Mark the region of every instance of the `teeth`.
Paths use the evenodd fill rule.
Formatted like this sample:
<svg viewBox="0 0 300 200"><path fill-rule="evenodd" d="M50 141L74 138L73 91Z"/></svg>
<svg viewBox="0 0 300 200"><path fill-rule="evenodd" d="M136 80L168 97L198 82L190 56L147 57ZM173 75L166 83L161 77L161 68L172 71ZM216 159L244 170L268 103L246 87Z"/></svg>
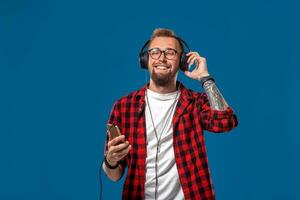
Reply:
<svg viewBox="0 0 300 200"><path fill-rule="evenodd" d="M158 65L157 67L156 65L156 68L161 69L167 69L169 67L163 66Z"/></svg>

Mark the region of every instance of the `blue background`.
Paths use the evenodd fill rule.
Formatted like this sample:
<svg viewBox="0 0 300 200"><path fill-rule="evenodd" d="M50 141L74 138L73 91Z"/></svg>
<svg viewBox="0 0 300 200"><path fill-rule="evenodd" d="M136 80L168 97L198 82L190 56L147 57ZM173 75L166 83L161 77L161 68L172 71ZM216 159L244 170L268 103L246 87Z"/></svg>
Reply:
<svg viewBox="0 0 300 200"><path fill-rule="evenodd" d="M207 58L209 71L214 76L221 91L238 116L240 124L235 130L228 134L220 135L205 133L210 166L218 200L251 200L262 199L266 200L300 199L300 181L299 110L299 54L300 50L299 3L288 0L284 1L261 0L241 1L236 0L224 1L105 1L87 0L83 1L69 0L0 0L0 7L0 199L10 200L21 199L50 199L99 199L100 189L98 171L103 155L106 122L112 105L115 100L142 86L145 82L147 72L140 70L137 57L141 47L156 27L164 27L173 29L186 40L191 48ZM116 183L111 182L102 173L104 186L103 199L120 199L124 179ZM180 73L179 79L188 87L201 92L199 84Z"/></svg>

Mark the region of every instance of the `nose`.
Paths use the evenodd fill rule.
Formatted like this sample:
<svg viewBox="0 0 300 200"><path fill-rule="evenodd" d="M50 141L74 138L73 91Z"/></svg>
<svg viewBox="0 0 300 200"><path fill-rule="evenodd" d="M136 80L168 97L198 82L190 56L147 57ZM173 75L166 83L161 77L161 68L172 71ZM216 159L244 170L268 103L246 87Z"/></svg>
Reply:
<svg viewBox="0 0 300 200"><path fill-rule="evenodd" d="M162 51L160 56L159 59L161 61L166 61L167 59L166 58L165 51Z"/></svg>

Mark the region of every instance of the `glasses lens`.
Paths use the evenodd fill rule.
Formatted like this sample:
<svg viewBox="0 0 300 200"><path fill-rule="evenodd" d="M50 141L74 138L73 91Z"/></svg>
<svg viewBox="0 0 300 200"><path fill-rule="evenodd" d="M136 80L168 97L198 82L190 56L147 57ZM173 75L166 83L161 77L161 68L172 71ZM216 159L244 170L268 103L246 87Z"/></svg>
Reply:
<svg viewBox="0 0 300 200"><path fill-rule="evenodd" d="M176 54L176 50L174 49L169 49L165 50L165 55L167 58L168 59L173 59L174 58Z"/></svg>
<svg viewBox="0 0 300 200"><path fill-rule="evenodd" d="M152 49L149 50L149 55L154 59L159 59L159 58L161 54L162 53L160 49L156 48Z"/></svg>

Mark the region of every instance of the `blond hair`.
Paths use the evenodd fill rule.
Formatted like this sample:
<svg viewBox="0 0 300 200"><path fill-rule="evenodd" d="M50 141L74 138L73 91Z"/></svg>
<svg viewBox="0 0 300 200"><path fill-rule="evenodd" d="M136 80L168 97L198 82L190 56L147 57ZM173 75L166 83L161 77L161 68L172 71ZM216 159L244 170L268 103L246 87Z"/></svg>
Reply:
<svg viewBox="0 0 300 200"><path fill-rule="evenodd" d="M179 43L181 50L182 52L184 48L181 40L176 34L173 30L165 28L156 28L152 33L149 45L150 46L151 41L156 37L171 37L176 39Z"/></svg>

